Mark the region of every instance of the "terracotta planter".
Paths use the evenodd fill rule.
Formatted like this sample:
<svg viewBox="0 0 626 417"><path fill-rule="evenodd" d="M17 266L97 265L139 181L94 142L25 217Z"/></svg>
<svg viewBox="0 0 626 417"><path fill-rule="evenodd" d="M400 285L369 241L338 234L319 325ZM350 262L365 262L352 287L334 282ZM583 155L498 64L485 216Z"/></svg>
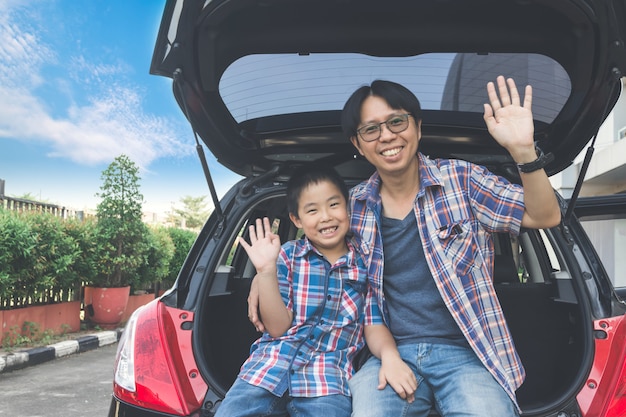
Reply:
<svg viewBox="0 0 626 417"><path fill-rule="evenodd" d="M124 287L105 288L97 287L92 287L91 291L91 309L87 309L90 314L90 321L104 329L113 329L117 327L122 320L129 298L130 286Z"/></svg>
<svg viewBox="0 0 626 417"><path fill-rule="evenodd" d="M150 302L155 299L155 295L150 293L146 294L136 294L130 295L129 300L121 321L123 323L127 321L135 310L140 307Z"/></svg>

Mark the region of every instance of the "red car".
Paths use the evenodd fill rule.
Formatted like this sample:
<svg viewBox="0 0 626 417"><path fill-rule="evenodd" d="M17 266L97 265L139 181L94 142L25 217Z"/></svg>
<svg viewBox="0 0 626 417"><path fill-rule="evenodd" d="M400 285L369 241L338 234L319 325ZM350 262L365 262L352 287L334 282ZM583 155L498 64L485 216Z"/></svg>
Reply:
<svg viewBox="0 0 626 417"><path fill-rule="evenodd" d="M135 313L126 327L115 365L114 393L109 416L210 416L215 412L258 334L248 320L246 298L255 272L244 251L234 242L257 217L268 216L275 221L282 241L293 238L297 232L286 216L285 183L294 168L305 162L331 162L351 185L365 179L373 170L342 135L339 115L349 93L378 77L399 82L413 90L424 107L421 151L431 156L463 159L480 164L516 183L521 178L511 157L488 135L482 115L486 83L501 74L513 77L519 85L532 84L536 143L555 158L545 170L555 176L570 166L581 151L590 149L580 174L583 179L599 127L618 100L626 70L626 1L622 0L430 0L322 0L314 1L278 0L171 0L166 5L152 61L151 73L172 79L174 96L193 128L200 158L216 208L194 244L172 290ZM626 416L626 272L623 260L626 230L626 193L594 199L578 198L582 179L567 199L561 198L563 217L561 225L547 230L524 230L519 237L496 235L494 284L528 377L516 394L524 416L583 417ZM205 147L227 168L243 178L219 200L203 152ZM616 239L603 239L603 229L615 232ZM223 167L210 167L213 174Z"/></svg>

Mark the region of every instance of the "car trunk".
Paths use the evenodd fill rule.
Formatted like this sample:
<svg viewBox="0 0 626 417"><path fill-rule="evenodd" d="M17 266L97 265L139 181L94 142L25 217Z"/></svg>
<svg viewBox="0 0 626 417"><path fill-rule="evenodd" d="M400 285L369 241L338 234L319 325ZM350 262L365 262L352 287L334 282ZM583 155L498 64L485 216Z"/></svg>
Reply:
<svg viewBox="0 0 626 417"><path fill-rule="evenodd" d="M577 267L555 253L555 242L564 239L559 230L540 232L526 229L518 239L503 235L497 235L494 275L494 284L517 349L527 373L526 381L517 392L519 402L526 415L547 415L552 412L567 409L567 404L573 401L588 372L593 353L589 306L585 299L579 299L581 275ZM223 254L221 264L210 267L214 272L205 277L207 284L197 298L202 301L198 308L194 334L198 361L212 390L211 395L223 396L235 379L241 365L248 355L250 346L259 335L247 318L247 298L254 272L243 250L233 249L234 245L221 248ZM248 208L247 220L253 221L260 216L268 216L281 224L280 234L282 241L295 237L296 230L291 226L286 214L284 196L263 197L263 190L256 190L255 199L259 202ZM233 237L241 230L247 230L247 223L224 228L223 233L232 233Z"/></svg>

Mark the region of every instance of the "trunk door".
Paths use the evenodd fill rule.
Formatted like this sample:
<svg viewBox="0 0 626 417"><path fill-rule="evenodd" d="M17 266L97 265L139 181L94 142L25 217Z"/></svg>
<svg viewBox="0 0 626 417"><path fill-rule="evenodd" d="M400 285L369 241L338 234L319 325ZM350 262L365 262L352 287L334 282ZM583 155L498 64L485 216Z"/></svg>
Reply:
<svg viewBox="0 0 626 417"><path fill-rule="evenodd" d="M173 0L167 2L153 57L150 73L176 79L175 97L203 142L223 165L244 176L253 176L279 165L329 159L344 167L345 176L359 178L368 173L340 129L339 115L346 98L357 87L378 77L406 83L424 103L422 151L434 157L455 157L502 168L513 161L488 135L482 119L482 103L486 102L485 83L500 74L514 77L519 84L531 83L535 88L536 140L543 150L556 156L546 170L551 175L567 168L591 139L617 99L626 65L624 42L626 15L624 0L541 0L526 2L503 0L464 1L360 0L297 2L290 0L215 0L206 2Z"/></svg>

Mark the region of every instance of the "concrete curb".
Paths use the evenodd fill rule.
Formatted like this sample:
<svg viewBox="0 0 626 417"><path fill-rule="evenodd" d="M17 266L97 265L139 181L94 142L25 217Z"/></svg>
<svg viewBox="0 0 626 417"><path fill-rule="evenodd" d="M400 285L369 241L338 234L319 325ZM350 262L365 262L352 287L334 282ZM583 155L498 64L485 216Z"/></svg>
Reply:
<svg viewBox="0 0 626 417"><path fill-rule="evenodd" d="M0 373L7 372L39 364L58 358L77 353L81 353L118 342L124 329L116 329L118 330L104 331L88 335L80 336L73 340L68 340L60 342L44 347L32 348L9 353L0 353Z"/></svg>

